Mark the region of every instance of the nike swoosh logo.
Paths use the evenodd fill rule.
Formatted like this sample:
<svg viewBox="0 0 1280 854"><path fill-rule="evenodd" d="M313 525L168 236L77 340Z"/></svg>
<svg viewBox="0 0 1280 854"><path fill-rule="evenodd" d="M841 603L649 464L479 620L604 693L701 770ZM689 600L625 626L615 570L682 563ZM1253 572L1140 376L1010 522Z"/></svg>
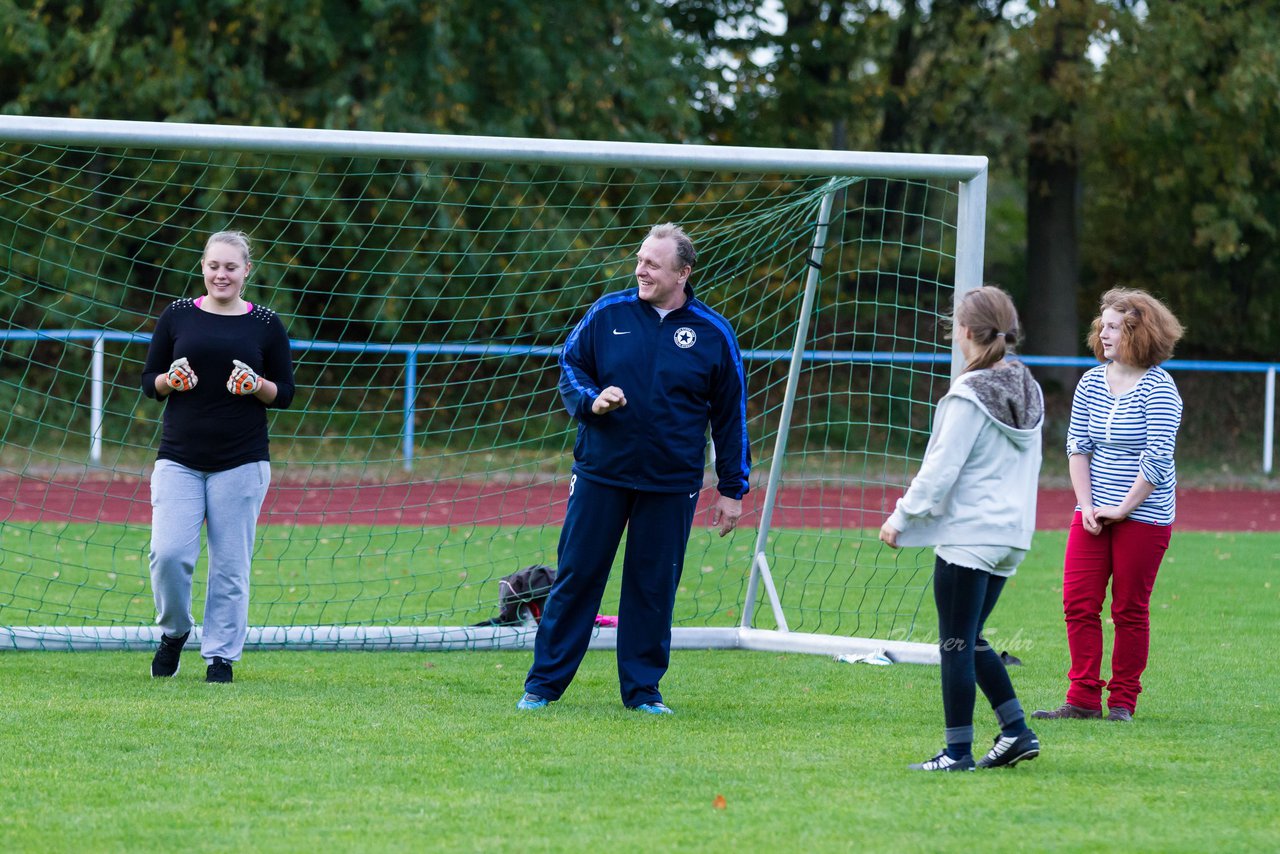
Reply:
<svg viewBox="0 0 1280 854"><path fill-rule="evenodd" d="M688 497L693 498L697 497L698 493L699 492L693 492L695 493L690 493Z"/></svg>
<svg viewBox="0 0 1280 854"><path fill-rule="evenodd" d="M620 331L616 329L612 329L612 334L617 335L623 335L630 334L630 331Z"/></svg>

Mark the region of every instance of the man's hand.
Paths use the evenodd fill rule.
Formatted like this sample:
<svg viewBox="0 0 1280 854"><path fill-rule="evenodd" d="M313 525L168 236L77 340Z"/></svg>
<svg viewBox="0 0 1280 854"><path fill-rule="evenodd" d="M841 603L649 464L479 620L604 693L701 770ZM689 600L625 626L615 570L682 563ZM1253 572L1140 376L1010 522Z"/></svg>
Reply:
<svg viewBox="0 0 1280 854"><path fill-rule="evenodd" d="M711 510L710 520L712 527L719 526L719 536L724 537L735 529L742 514L742 503L740 499L734 499L720 494Z"/></svg>
<svg viewBox="0 0 1280 854"><path fill-rule="evenodd" d="M900 531L892 526L886 521L880 530L879 539L891 548L895 549L899 548L898 539Z"/></svg>
<svg viewBox="0 0 1280 854"><path fill-rule="evenodd" d="M626 405L626 399L622 390L615 386L609 386L602 390L592 404L591 411L597 415L603 415L620 408Z"/></svg>
<svg viewBox="0 0 1280 854"><path fill-rule="evenodd" d="M165 377L166 381L172 390L182 392L189 391L195 387L198 380L194 371L190 366L186 357L182 357L173 361Z"/></svg>
<svg viewBox="0 0 1280 854"><path fill-rule="evenodd" d="M238 360L233 360L234 367L226 384L228 391L235 395L253 395L262 387L263 380L253 369L246 364Z"/></svg>

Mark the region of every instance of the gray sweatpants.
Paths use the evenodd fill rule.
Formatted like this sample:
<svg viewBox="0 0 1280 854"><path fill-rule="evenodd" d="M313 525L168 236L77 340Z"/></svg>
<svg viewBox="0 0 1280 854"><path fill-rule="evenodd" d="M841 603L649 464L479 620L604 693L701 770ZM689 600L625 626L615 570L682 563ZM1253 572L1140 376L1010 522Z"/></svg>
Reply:
<svg viewBox="0 0 1280 854"><path fill-rule="evenodd" d="M165 635L173 637L185 634L195 625L191 610L193 572L200 555L201 525L207 521L208 559L208 583L201 640L201 654L207 661L216 656L232 661L239 661L247 634L251 561L258 518L270 480L270 464L264 461L246 464L227 471L206 474L168 460L157 460L151 478L152 527L150 569L158 623Z"/></svg>

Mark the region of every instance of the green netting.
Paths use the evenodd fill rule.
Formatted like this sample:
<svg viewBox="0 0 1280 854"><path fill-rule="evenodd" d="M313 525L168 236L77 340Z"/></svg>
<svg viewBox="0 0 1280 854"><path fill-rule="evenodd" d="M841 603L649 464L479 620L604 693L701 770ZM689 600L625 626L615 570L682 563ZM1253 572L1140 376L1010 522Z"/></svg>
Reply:
<svg viewBox="0 0 1280 854"><path fill-rule="evenodd" d="M271 414L273 480L256 543L251 626L467 626L497 614L498 578L530 563L552 564L566 497L574 428L556 394L558 346L594 298L632 285L633 256L650 225L675 220L691 231L702 257L693 278L698 295L733 322L744 350L755 474L744 525L729 541L714 537L699 514L677 603L677 626L737 626L741 617L769 467L784 466L766 553L791 630L895 639L928 639L933 619L919 620L932 558L919 550L883 550L874 533L922 455L934 402L948 383L950 346L938 328L955 280L956 182L650 169L4 143L0 159L0 626L149 626L154 617L148 578L148 478L162 407L139 393L141 364L156 316L172 299L200 295L199 254L209 232L237 227L255 239L255 267L245 298L278 311L294 339L298 391L292 409ZM785 461L773 460L783 396L822 194L836 194ZM203 566L197 568L195 614L201 614ZM758 607L755 626L772 627L770 608ZM615 613L616 578L602 610Z"/></svg>

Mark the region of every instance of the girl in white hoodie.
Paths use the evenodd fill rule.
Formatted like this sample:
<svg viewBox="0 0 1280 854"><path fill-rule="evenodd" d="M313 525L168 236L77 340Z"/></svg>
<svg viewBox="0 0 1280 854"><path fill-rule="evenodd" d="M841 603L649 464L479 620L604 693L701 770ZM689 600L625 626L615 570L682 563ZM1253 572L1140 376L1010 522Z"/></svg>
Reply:
<svg viewBox="0 0 1280 854"><path fill-rule="evenodd" d="M1012 299L1000 288L984 287L963 294L955 307L953 331L967 366L939 403L921 469L880 531L880 539L891 547L935 545L934 589L938 613L946 749L927 761L911 765L912 770L961 771L1012 765L1039 755L1039 740L1026 724L1025 715L1001 659L981 634L1006 582L1027 553L1034 530L1044 408L1041 390L1023 363L1006 359L1018 341L1020 326ZM980 687L993 708L1001 730L989 752L975 764L972 752L975 688Z"/></svg>

